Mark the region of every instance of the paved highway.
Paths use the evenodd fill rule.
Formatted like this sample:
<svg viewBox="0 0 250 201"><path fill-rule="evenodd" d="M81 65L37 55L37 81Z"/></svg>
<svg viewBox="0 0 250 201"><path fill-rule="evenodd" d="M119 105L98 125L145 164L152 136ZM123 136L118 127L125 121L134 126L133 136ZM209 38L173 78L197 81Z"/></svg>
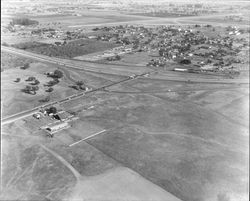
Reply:
<svg viewBox="0 0 250 201"><path fill-rule="evenodd" d="M79 71L89 72L102 74L113 75L117 75L122 76L120 75L128 76L132 74L139 74L148 71L148 67L128 66L124 67L124 66L104 64L90 62L82 61L78 61L66 59L56 58L38 54L33 53L15 48L7 47L2 46L2 51L4 51L15 54L41 61L55 64L60 65L65 68L73 69ZM225 84L240 83L249 83L249 79L224 79L221 77L208 75L204 74L186 73L177 72L171 71L167 71L165 72L161 72L161 74L154 75L152 78L143 78L146 79L154 79L174 81L187 81L203 83L221 83Z"/></svg>
<svg viewBox="0 0 250 201"><path fill-rule="evenodd" d="M43 109L50 107L54 105L67 102L71 100L79 98L88 94L90 94L99 91L103 91L103 90L112 86L120 84L137 78L143 76L144 76L147 74L151 74L155 72L156 71L149 71L151 72L146 72L141 74L129 76L129 77L116 82L114 82L111 84L105 85L101 87L84 92L77 93L62 99L57 101L50 102L46 104L36 107L32 109L28 110L12 115L1 120L2 125L8 124L20 119L30 116L38 112Z"/></svg>
<svg viewBox="0 0 250 201"><path fill-rule="evenodd" d="M142 67L130 67L132 68L127 67L124 70L124 66L120 67L118 66L113 66L102 64L96 64L85 62L75 63L70 60L54 58L29 52L8 47L3 47L2 45L2 50L5 51L38 60L42 61L61 65L66 68L69 68L82 71L113 75L125 75L129 76L129 77L121 80L117 82L94 89L86 92L82 92L72 95L61 100L56 101L48 103L44 105L36 107L32 109L18 113L2 119L2 125L4 125L15 121L19 119L24 118L38 112L42 109L49 107L53 105L58 104L69 101L94 92L103 90L106 88L141 77L145 79L151 79L145 77L146 74L151 74L156 72L156 70L152 70L148 73L148 68ZM185 81L195 82L202 83L226 83L230 84L235 83L239 83L239 80L226 79L210 78L212 76L208 76L204 75L202 76L195 74L186 74L188 73L181 74L181 73L169 71L163 75L155 76L152 79L157 80L162 80ZM248 79L244 80L240 80L240 83L249 83ZM130 77L131 73L138 73ZM82 67L84 64L84 68Z"/></svg>
<svg viewBox="0 0 250 201"><path fill-rule="evenodd" d="M144 67L140 67L128 66L127 65L125 69L124 66L115 65L101 64L90 62L73 60L51 57L44 55L37 54L30 52L14 48L2 46L2 51L5 51L10 53L19 55L37 60L49 63L51 63L63 66L63 67L72 69L77 70L81 70L81 71L97 73L113 75L129 75L132 73L139 73L143 72L148 71L148 69Z"/></svg>

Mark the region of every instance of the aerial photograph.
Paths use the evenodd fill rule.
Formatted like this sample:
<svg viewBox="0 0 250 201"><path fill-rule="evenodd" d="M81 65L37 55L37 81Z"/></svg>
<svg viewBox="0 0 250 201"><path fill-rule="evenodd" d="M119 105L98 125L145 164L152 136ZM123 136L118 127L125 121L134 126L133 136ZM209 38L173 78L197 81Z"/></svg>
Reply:
<svg viewBox="0 0 250 201"><path fill-rule="evenodd" d="M1 0L1 134L0 201L249 201L249 51L250 29L250 0L54 0Z"/></svg>

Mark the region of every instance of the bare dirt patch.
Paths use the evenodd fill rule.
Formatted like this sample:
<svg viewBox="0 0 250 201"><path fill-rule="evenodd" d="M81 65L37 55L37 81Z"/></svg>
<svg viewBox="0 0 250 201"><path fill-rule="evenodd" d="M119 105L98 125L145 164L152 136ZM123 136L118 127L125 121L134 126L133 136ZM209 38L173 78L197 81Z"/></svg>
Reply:
<svg viewBox="0 0 250 201"><path fill-rule="evenodd" d="M78 183L74 189L71 196L66 198L67 199L74 200L83 199L96 201L106 199L111 201L119 200L123 201L128 200L140 201L142 200L146 201L155 200L159 201L164 200L175 201L179 201L179 199L155 185L145 179L136 173L126 168L117 168L102 174L94 177L90 177Z"/></svg>

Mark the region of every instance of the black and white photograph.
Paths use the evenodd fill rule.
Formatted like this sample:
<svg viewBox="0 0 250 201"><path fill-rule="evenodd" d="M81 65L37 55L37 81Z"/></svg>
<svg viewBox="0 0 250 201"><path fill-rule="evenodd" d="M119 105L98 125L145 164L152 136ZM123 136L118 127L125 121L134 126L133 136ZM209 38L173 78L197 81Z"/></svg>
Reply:
<svg viewBox="0 0 250 201"><path fill-rule="evenodd" d="M1 136L0 201L249 201L249 59L250 23L250 0L44 0L1 0Z"/></svg>

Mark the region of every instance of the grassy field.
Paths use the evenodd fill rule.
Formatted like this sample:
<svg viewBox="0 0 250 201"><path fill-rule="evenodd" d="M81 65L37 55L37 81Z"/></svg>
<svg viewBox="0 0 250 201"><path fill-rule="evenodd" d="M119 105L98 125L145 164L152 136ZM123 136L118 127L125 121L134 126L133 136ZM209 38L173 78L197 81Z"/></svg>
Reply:
<svg viewBox="0 0 250 201"><path fill-rule="evenodd" d="M3 100L3 106L2 115L6 116L23 111L36 106L43 104L45 104L38 101L43 99L47 96L50 96L50 101L62 99L62 98L73 94L78 92L78 91L69 87L70 86L74 85L76 81L83 81L89 87L94 88L109 84L115 81L123 79L123 77L117 76L108 75L106 76L93 73L85 73L80 71L76 71L76 72L64 69L61 69L64 75L60 82L54 86L53 85L54 90L49 93L45 91L49 87L43 86L53 79L48 77L44 73L53 71L59 68L55 65L40 63L33 61L28 69L24 70L17 68L13 68L4 70L1 75L2 96ZM30 85L29 82L25 81L29 76L34 76L40 81L39 88L36 95L32 95L21 92L21 89L25 88L26 85ZM10 65L15 62L9 59L13 57L11 57L4 61L6 66L8 61ZM15 59L22 61L23 58L18 56L14 56ZM13 82L18 78L20 78L20 82Z"/></svg>
<svg viewBox="0 0 250 201"><path fill-rule="evenodd" d="M28 69L24 70L17 68L9 69L2 72L1 77L1 82L3 103L2 108L3 106L2 115L4 116L9 115L26 110L39 105L44 104L38 101L43 99L47 96L50 96L50 101L56 100L70 95L75 92L70 88L68 86L74 83L66 78L66 77L61 79L61 81L57 85L53 86L54 90L53 92L49 93L45 91L48 87L44 86L52 79L43 74L46 72L50 72L56 69L56 66L33 62ZM41 82L38 85L39 89L35 95L27 94L20 90L26 87L30 82L25 81L29 76L33 76ZM20 78L20 82L13 82L18 78Z"/></svg>
<svg viewBox="0 0 250 201"><path fill-rule="evenodd" d="M21 137L9 136L2 135L2 143L3 147L2 157L3 161L2 166L2 191L0 197L1 200L54 200L61 199L69 193L71 188L75 185L75 179L70 171L65 167L55 158L49 154L39 146L32 144L29 139L24 143L25 138L24 131L16 126L17 133L13 133L13 135L20 134ZM4 132L6 132L11 136L9 129ZM13 132L15 130L13 125L12 130Z"/></svg>
<svg viewBox="0 0 250 201"><path fill-rule="evenodd" d="M4 52L1 52L1 71L8 70L6 69L18 68L22 66L27 63L31 63L35 61L34 60L23 57L18 56Z"/></svg>
<svg viewBox="0 0 250 201"><path fill-rule="evenodd" d="M38 16L30 16L32 20L33 19L39 21L41 27L44 26L50 25L53 23L59 23L57 22L61 23L55 26L57 26L66 29L70 28L72 26L81 26L93 24L98 24L107 23L118 22L131 21L145 18L139 16L125 15L124 15L120 13L109 11L111 12L105 12L99 11L101 12L89 11L86 10L82 13L78 13L82 16L62 15L48 15L42 16L44 15Z"/></svg>
<svg viewBox="0 0 250 201"><path fill-rule="evenodd" d="M64 194L52 193L51 198L90 198L100 198L97 196L105 196L111 199L115 199L126 195L128 199L143 200L150 194L151 198L162 200L167 196L175 200L168 192L182 200L189 201L203 201L218 200L221 196L234 200L247 200L247 183L245 179L248 173L248 161L247 157L248 143L248 123L246 105L249 92L244 88L238 89L236 85L216 84L208 84L139 79L110 88L108 92L99 92L62 105L65 110L76 112L80 119L74 122L71 128L57 133L53 139L47 138L44 133L31 126L33 117L18 121L14 124L7 125L5 132L15 138L18 138L14 135L30 136L21 150L30 147L34 156L26 156L31 159L38 157L36 153L42 148L33 148L35 144L41 143L64 158L82 177L77 184L71 180L67 180L70 193ZM88 85L96 87L120 79L120 77L112 76L105 76L67 71L64 79L68 84L77 79L84 79ZM71 147L69 145L106 128L106 132ZM32 66L29 73L33 70L40 74L50 68L49 66L42 68L39 63L37 67ZM46 168L57 168L59 161L43 163ZM15 157L19 151L12 152L7 147L4 157ZM18 186L12 195L17 195L19 191L26 190L30 187L24 184L22 188ZM6 170L8 177L3 181L8 182L10 176L17 171L13 168ZM57 178L56 174L45 186L54 184ZM48 176L39 172L39 178ZM33 161L28 161L27 164L33 165ZM56 183L59 189L65 188ZM42 191L44 187L39 187L38 192ZM18 145L12 144L8 147L15 147ZM26 181L33 181L29 176ZM6 145L11 142L8 137ZM137 185L133 187L131 180ZM13 159L15 165L19 162ZM46 181L41 179L41 185ZM56 93L62 92L58 88ZM51 173L58 170L51 169ZM20 157L25 159L25 154ZM16 108L11 104L10 108ZM92 105L92 109L86 109ZM61 167L59 173L64 170ZM41 196L36 200L42 200ZM39 171L38 167L33 170ZM31 187L31 192L35 191ZM93 195L96 191L100 192ZM23 105L17 102L23 108Z"/></svg>
<svg viewBox="0 0 250 201"><path fill-rule="evenodd" d="M221 77L198 74L176 73L169 70L176 66L170 63L166 70L158 68L158 74L151 75L147 78L138 78L68 102L56 107L75 114L79 119L70 123L71 127L56 133L53 138L49 138L46 131L39 129L44 123L53 122L52 118L36 119L32 116L2 126L2 165L1 191L0 200L77 201L81 200L96 201L206 201L248 201L249 151L249 84L230 84L204 83L212 79L218 81ZM38 101L50 95L50 102L80 92L69 87L82 80L88 87L97 88L123 79L128 75L154 70L148 67L139 67L158 55L143 52L123 55L120 61L113 62L109 65L90 63L84 64L80 61L72 60L67 61L68 64L76 64L83 68L98 71L100 73L86 73L80 70L61 68L64 75L51 93L46 92L45 84L52 80L43 73L59 70L59 66L35 61L3 52L1 81L2 93L2 118L44 104ZM113 12L82 11L81 16L63 15L45 15L29 17L40 22L39 27L52 27L67 30L83 26L112 23L156 25L161 24L194 24L221 23L225 26L230 25L221 21L224 16L203 17L161 18L125 15ZM32 42L33 38L16 37L14 32L6 41L11 44L25 40L31 46L18 46L30 51L55 57L71 58L116 47L116 44L92 40L82 40L72 41L64 46L52 46L49 40L44 44ZM20 91L29 83L25 79L33 75L40 81L39 88L36 95L27 94ZM220 27L215 31L211 28L201 27L202 31L207 35L216 37L217 33L225 34ZM17 68L27 62L32 64L25 70ZM85 138L104 130L106 131L87 140ZM244 71L249 74L249 69L245 66L250 62L245 60ZM245 58L249 52L245 51L238 55ZM100 72L113 73L117 75L104 75ZM19 77L21 82L13 82Z"/></svg>
<svg viewBox="0 0 250 201"><path fill-rule="evenodd" d="M225 109L230 103L230 110L233 114L233 108L238 111L243 111L242 100L236 97L243 96L242 99L247 100L246 95L244 98L244 91L228 91L218 90L214 92L204 90L198 93L186 92L168 93L159 93L154 96L148 95L113 95L113 98L102 103L106 107L96 107L96 113L84 115L85 119L100 126L111 127L117 126L117 129L111 131L106 134L87 141L92 145L131 169L183 200L215 200L222 195L234 199L238 199L247 200L246 195L246 184L244 178L247 174L247 125L241 125L242 121L238 122L236 116L231 116L231 113L225 113ZM140 86L148 90L160 87L164 88L169 87L169 84L158 83L154 85L148 83L144 83ZM215 108L211 108L212 105L216 106L222 96L227 98L227 102L219 102L223 104ZM206 105L198 104L203 101L206 101ZM183 86L177 85L179 89ZM170 84L172 88L176 86ZM246 118L242 112L242 117ZM244 118L244 122L249 121ZM214 95L207 99L210 95Z"/></svg>

